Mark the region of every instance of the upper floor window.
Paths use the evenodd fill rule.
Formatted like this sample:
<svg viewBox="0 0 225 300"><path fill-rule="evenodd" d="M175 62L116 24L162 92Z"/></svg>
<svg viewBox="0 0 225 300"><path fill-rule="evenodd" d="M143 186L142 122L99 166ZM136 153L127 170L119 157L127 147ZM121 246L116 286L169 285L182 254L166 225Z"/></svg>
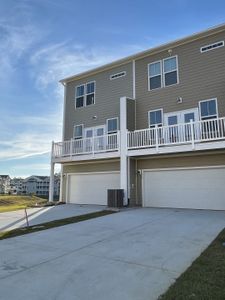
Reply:
<svg viewBox="0 0 225 300"><path fill-rule="evenodd" d="M201 119L203 120L215 118L218 116L217 105L217 99L211 99L207 100L204 100L199 102L200 112Z"/></svg>
<svg viewBox="0 0 225 300"><path fill-rule="evenodd" d="M79 125L76 125L74 126L74 130L73 135L74 139L79 139L83 138L83 124Z"/></svg>
<svg viewBox="0 0 225 300"><path fill-rule="evenodd" d="M86 106L89 105L94 104L95 102L95 82L90 82L86 84Z"/></svg>
<svg viewBox="0 0 225 300"><path fill-rule="evenodd" d="M149 125L150 129L151 127L155 127L156 125L161 126L162 126L163 122L163 113L162 109L158 109L160 110L153 110L148 112L148 117Z"/></svg>
<svg viewBox="0 0 225 300"><path fill-rule="evenodd" d="M84 95L85 89L85 85L79 85L81 86L77 86L76 89L76 93L75 106L76 108L83 107L84 105L84 101L85 93Z"/></svg>
<svg viewBox="0 0 225 300"><path fill-rule="evenodd" d="M76 87L76 90L75 95L76 93L75 100L75 108L77 108L87 106L95 103L95 82L93 81L91 82L89 82Z"/></svg>
<svg viewBox="0 0 225 300"><path fill-rule="evenodd" d="M110 118L112 119L107 119L107 130L108 134L111 133L116 133L118 130L118 118Z"/></svg>
<svg viewBox="0 0 225 300"><path fill-rule="evenodd" d="M178 61L177 56L173 56L162 60L163 61L157 61L149 64L148 67L148 80L149 90L153 90L158 88L165 87L179 83L178 82Z"/></svg>
<svg viewBox="0 0 225 300"><path fill-rule="evenodd" d="M204 46L200 48L200 51L201 53L210 51L211 50L225 46L224 45L224 41L220 41L218 42Z"/></svg>
<svg viewBox="0 0 225 300"><path fill-rule="evenodd" d="M159 62L152 63L148 65L149 79L149 88L150 90L160 88L162 87L162 74L161 61L157 61Z"/></svg>
<svg viewBox="0 0 225 300"><path fill-rule="evenodd" d="M177 71L178 73L177 66L177 56L169 58L163 60L163 66L164 80L164 84L165 86L169 86L175 84L177 84L177 78L178 80Z"/></svg>

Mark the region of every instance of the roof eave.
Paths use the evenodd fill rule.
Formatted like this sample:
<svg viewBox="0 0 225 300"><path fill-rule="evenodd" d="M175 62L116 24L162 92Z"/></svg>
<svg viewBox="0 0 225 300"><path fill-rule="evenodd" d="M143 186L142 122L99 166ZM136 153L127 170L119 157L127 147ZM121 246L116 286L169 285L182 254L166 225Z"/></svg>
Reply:
<svg viewBox="0 0 225 300"><path fill-rule="evenodd" d="M126 64L134 60L140 59L145 57L149 55L155 54L166 50L192 41L221 32L225 30L225 23L218 25L203 31L196 33L186 37L169 42L153 48L149 49L143 51L112 62L96 68L68 77L58 81L64 85L69 82L71 81L80 79L84 77L93 75L99 72L113 68L121 65Z"/></svg>

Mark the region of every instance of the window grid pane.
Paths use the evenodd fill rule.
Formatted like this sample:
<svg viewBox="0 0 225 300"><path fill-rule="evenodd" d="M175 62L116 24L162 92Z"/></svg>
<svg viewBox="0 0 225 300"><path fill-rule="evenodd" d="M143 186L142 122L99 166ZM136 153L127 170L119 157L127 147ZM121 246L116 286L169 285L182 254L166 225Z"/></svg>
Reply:
<svg viewBox="0 0 225 300"><path fill-rule="evenodd" d="M150 126L161 125L162 125L162 111L160 110L156 110L158 111L153 111L149 113L149 118L150 118L149 122Z"/></svg>
<svg viewBox="0 0 225 300"><path fill-rule="evenodd" d="M83 134L83 126L81 125L76 125L74 128L74 137L75 139L80 138L82 138Z"/></svg>
<svg viewBox="0 0 225 300"><path fill-rule="evenodd" d="M161 62L155 62L157 63L153 63L149 65L149 76L151 77L159 75L161 75Z"/></svg>
<svg viewBox="0 0 225 300"><path fill-rule="evenodd" d="M111 119L107 121L107 126L108 132L116 132L118 128L117 123L117 118L113 119Z"/></svg>
<svg viewBox="0 0 225 300"><path fill-rule="evenodd" d="M217 116L216 105L216 101L215 99L213 100L204 101L200 103L201 113L201 117L204 118L215 116Z"/></svg>
<svg viewBox="0 0 225 300"><path fill-rule="evenodd" d="M95 92L95 83L93 82L91 82L87 84L87 87L86 94L90 94Z"/></svg>
<svg viewBox="0 0 225 300"><path fill-rule="evenodd" d="M164 62L164 73L171 72L177 69L177 66L176 57L171 57L173 58L165 59Z"/></svg>
<svg viewBox="0 0 225 300"><path fill-rule="evenodd" d="M76 89L76 97L79 97L84 95L84 85L80 86L79 85Z"/></svg>

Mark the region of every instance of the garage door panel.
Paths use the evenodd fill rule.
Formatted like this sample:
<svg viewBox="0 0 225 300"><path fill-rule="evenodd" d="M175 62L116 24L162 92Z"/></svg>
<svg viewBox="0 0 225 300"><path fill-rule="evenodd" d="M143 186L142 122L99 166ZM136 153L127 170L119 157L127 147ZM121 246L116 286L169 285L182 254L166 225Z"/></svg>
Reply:
<svg viewBox="0 0 225 300"><path fill-rule="evenodd" d="M107 189L118 189L120 186L120 179L118 171L115 173L111 172L109 173L96 173L74 174L70 174L68 178L68 197L67 202L71 203L82 204L90 204L107 205Z"/></svg>
<svg viewBox="0 0 225 300"><path fill-rule="evenodd" d="M225 210L225 168L203 168L201 169L184 169L164 170L144 171L143 182L143 190L144 206L157 207L191 208Z"/></svg>

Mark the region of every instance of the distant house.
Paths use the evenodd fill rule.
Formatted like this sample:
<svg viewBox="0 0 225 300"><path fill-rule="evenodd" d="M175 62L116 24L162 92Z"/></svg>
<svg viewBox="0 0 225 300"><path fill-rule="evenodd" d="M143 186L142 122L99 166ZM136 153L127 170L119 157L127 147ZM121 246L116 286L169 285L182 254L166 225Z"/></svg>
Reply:
<svg viewBox="0 0 225 300"><path fill-rule="evenodd" d="M10 180L11 180L9 175L0 175L0 194L6 194L10 192Z"/></svg>
<svg viewBox="0 0 225 300"><path fill-rule="evenodd" d="M33 175L29 177L24 179L22 189L24 194L34 194L38 196L48 196L49 194L49 187L50 177L48 176L41 176ZM54 181L54 195L55 197L59 196L60 182L60 176L55 176Z"/></svg>
<svg viewBox="0 0 225 300"><path fill-rule="evenodd" d="M10 193L13 194L22 194L23 192L23 185L24 179L19 177L13 177L15 178L11 179L10 184Z"/></svg>

